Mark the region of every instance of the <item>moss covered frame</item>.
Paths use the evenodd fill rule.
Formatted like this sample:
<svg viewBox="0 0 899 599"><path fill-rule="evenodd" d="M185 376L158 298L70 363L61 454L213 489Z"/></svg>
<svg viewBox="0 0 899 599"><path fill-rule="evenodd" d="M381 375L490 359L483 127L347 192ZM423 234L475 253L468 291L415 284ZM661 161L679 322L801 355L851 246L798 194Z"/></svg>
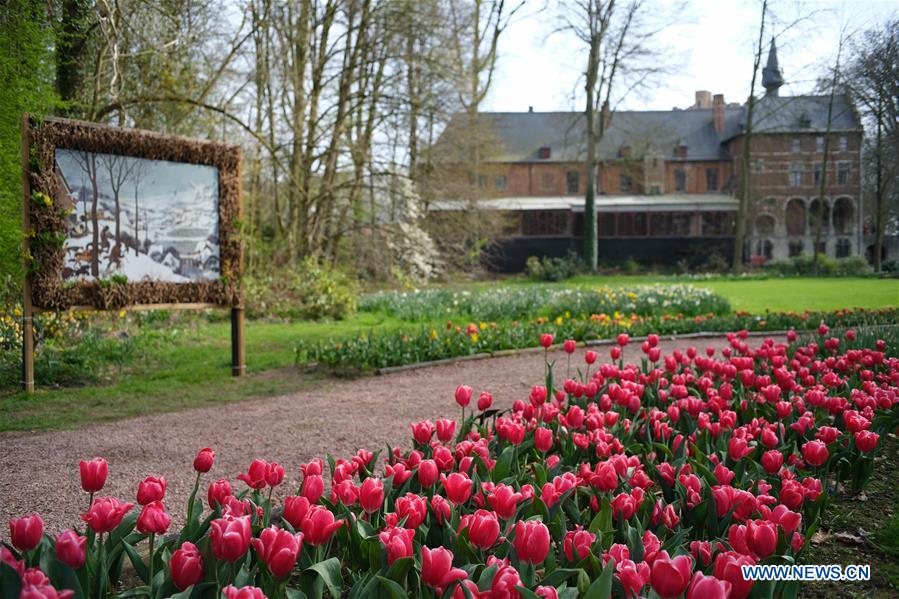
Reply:
<svg viewBox="0 0 899 599"><path fill-rule="evenodd" d="M62 310L75 307L103 310L146 305L175 305L198 304L240 307L242 302L239 284L242 268L242 256L240 236L242 162L240 147L213 141L198 140L133 129L126 129L67 119L47 118L41 121L30 120L28 130L29 155L28 176L31 192L25 200L31 228L24 232L28 239L26 256L34 306L47 310ZM65 192L56 173L55 152L57 148L211 166L218 168L218 204L220 275L216 280L185 282L96 280L64 281L63 274L65 260L66 212L59 200Z"/></svg>

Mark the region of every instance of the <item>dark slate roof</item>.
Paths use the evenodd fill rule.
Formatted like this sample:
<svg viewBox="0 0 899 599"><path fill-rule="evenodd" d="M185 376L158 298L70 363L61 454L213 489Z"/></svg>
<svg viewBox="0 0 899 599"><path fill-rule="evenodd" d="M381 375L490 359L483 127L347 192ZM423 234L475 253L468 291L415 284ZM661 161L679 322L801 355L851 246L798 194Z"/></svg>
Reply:
<svg viewBox="0 0 899 599"><path fill-rule="evenodd" d="M758 99L755 105L753 119L755 132L764 133L777 133L825 131L827 123L829 96L777 96L767 95ZM834 105L831 118L831 131L857 131L860 127L859 117L848 97L842 94L834 96ZM745 127L746 117L744 112L739 121L740 132Z"/></svg>
<svg viewBox="0 0 899 599"><path fill-rule="evenodd" d="M610 126L599 147L600 159L615 159L622 146L629 146L633 157L654 153L670 161L680 160L675 153L675 147L684 141L688 147L687 160L717 160L729 157L721 142L740 135L745 123L745 107L725 107L725 130L720 136L714 129L711 108L661 111L618 111L613 113ZM478 115L484 128L495 140L496 153L490 159L496 162L574 162L584 160L586 153L586 119L580 112L485 112ZM758 132L823 131L827 116L827 96L808 96L786 97L766 96L756 101L754 121ZM845 97L840 97L833 114L833 130L858 129L858 118ZM465 116L460 114L451 120L442 138L456 127L464 127ZM810 117L810 129L799 129L800 117L804 113ZM542 147L550 147L550 159L540 159L537 154Z"/></svg>

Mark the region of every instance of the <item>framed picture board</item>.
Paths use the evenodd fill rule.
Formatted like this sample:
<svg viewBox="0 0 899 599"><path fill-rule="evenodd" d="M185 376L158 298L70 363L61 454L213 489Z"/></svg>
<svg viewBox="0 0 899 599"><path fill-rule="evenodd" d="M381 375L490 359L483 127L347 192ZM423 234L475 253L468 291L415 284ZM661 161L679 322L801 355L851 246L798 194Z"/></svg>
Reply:
<svg viewBox="0 0 899 599"><path fill-rule="evenodd" d="M35 121L24 115L22 124L23 208L26 267L25 303L28 328L32 310L92 309L97 310L216 307L231 307L235 349L233 358L233 374L243 374L243 313L240 287L242 252L239 233L241 210L241 150L238 146L58 118ZM27 390L34 378L23 371L23 384Z"/></svg>

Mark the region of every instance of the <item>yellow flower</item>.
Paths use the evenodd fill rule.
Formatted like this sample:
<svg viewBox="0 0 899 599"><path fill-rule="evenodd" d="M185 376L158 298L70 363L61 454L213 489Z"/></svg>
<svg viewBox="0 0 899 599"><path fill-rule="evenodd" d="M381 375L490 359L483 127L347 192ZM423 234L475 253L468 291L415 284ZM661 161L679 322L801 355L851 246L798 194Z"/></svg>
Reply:
<svg viewBox="0 0 899 599"><path fill-rule="evenodd" d="M470 337L472 344L477 343L479 337L478 333L473 333Z"/></svg>
<svg viewBox="0 0 899 599"><path fill-rule="evenodd" d="M126 315L126 311L124 310L120 310L118 314L119 318L124 318Z"/></svg>
<svg viewBox="0 0 899 599"><path fill-rule="evenodd" d="M561 326L563 323L563 318L560 316L559 316L554 321L557 326Z"/></svg>

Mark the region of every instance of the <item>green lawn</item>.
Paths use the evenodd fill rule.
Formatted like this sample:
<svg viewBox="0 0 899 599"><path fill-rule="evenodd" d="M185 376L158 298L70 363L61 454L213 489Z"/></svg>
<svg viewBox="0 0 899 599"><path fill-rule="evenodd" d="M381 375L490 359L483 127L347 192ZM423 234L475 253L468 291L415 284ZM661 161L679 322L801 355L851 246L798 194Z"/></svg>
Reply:
<svg viewBox="0 0 899 599"><path fill-rule="evenodd" d="M571 284L592 286L607 285L646 285L684 283L711 289L728 299L734 310L756 313L767 311L801 311L805 309L816 311L836 310L842 308L861 308L872 309L899 306L899 279L849 278L797 278L692 280L667 277L633 276L596 277L582 276L571 280Z"/></svg>
<svg viewBox="0 0 899 599"><path fill-rule="evenodd" d="M294 349L298 341L353 336L363 331L386 330L415 325L379 314L361 313L348 320L335 322L268 322L254 321L246 323L248 377L236 378L230 377L230 329L228 321L211 323L201 319L185 319L190 325L178 330L178 335L162 335L140 345L138 354L107 376L108 384L58 389L41 389L33 396L6 392L5 396L0 395L0 432L71 428L85 423L276 395L327 383L328 377L312 372L300 372L294 367ZM775 311L832 310L847 307L879 308L899 305L899 281L867 278L713 280L707 281L645 276L586 277L577 278L562 284L586 286L617 285L621 286L684 283L710 288L728 298L734 310L754 312ZM513 279L501 283L506 285L529 284L525 279Z"/></svg>

